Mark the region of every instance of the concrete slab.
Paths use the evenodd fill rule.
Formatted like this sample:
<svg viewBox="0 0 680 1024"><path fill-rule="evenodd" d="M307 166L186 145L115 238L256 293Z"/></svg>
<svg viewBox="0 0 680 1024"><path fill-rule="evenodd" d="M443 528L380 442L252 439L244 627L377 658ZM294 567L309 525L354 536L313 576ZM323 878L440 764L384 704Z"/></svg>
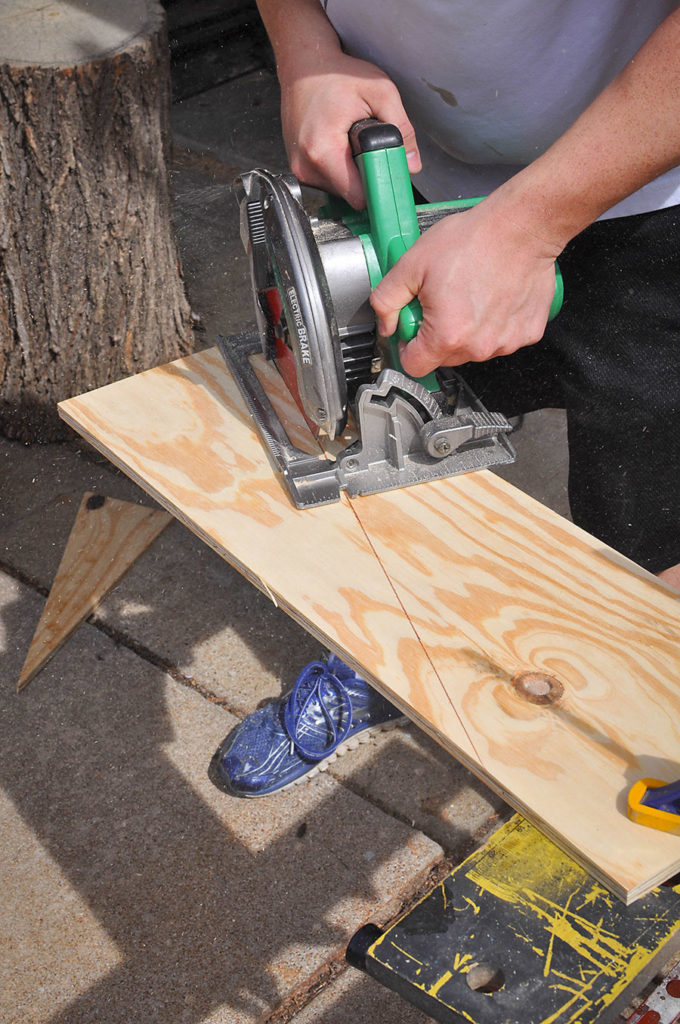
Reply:
<svg viewBox="0 0 680 1024"><path fill-rule="evenodd" d="M454 862L461 860L489 834L509 812L503 800L477 779L448 753L413 724L377 735L331 764L329 772L361 795L396 817L421 831L439 844Z"/></svg>
<svg viewBox="0 0 680 1024"><path fill-rule="evenodd" d="M315 641L185 528L175 523L146 551L94 616L117 635L144 649L160 664L170 665L241 718L260 704L289 690L301 666L321 653ZM331 771L356 791L405 822L409 822L444 847L449 855L462 856L503 809L503 803L413 726L407 731L383 735L336 762ZM29 515L10 517L10 523L0 530L0 549L5 562L49 588L84 489L100 489L109 495L148 502L149 498L110 467L89 463L66 446L27 449L12 442L0 442L5 460L14 463L9 478L16 508L25 507Z"/></svg>
<svg viewBox="0 0 680 1024"><path fill-rule="evenodd" d="M431 1024L432 1018L419 1011L396 994L386 989L374 980L349 967L301 1011L290 1018L289 1024L375 1024Z"/></svg>
<svg viewBox="0 0 680 1024"><path fill-rule="evenodd" d="M207 779L206 766L216 744L234 721L225 711L87 625L19 697L13 685L40 601L31 590L0 572L0 718L2 733L0 785L7 824L0 836L0 885L11 897L0 904L0 1019L12 1024L107 1024L130 1019L243 1024L261 1020L298 988L304 990L342 954L349 935L369 917L381 923L394 914L440 857L439 847L325 776L287 794L261 801L239 801L225 796ZM16 926L18 908L25 920Z"/></svg>
<svg viewBox="0 0 680 1024"><path fill-rule="evenodd" d="M210 693L236 715L245 716L261 703L290 688L303 664L318 657L321 649L315 640L223 560L179 524L172 524L143 556L99 608L95 617L120 634L128 636Z"/></svg>
<svg viewBox="0 0 680 1024"><path fill-rule="evenodd" d="M172 70L172 86L174 99L196 95L219 84L264 67L274 68L274 60L266 34L260 20L254 0L191 0L190 3L165 3Z"/></svg>
<svg viewBox="0 0 680 1024"><path fill-rule="evenodd" d="M43 587L49 587L60 561L67 538L84 492L89 490L125 500L153 505L152 501L140 489L102 457L85 445L58 444L29 446L0 437L0 564L5 564L35 580Z"/></svg>
<svg viewBox="0 0 680 1024"><path fill-rule="evenodd" d="M181 525L173 523L144 554L94 615L123 641L144 649L157 664L168 665L241 718L291 687L301 666L320 654L317 642ZM503 808L503 804L427 737L414 728L381 736L336 762L332 774L348 783L352 789L403 821L410 822L455 856L462 854ZM83 492L91 488L112 496L149 503L148 497L109 465L90 462L67 445L26 448L14 442L0 441L0 451L12 470L5 477L5 515L0 518L0 557L5 563L49 589Z"/></svg>
<svg viewBox="0 0 680 1024"><path fill-rule="evenodd" d="M173 523L136 563L95 615L126 642L145 648L151 658L193 680L196 686L215 695L227 708L245 716L264 699L278 695L292 684L301 665L319 656L319 645L269 600L179 523ZM115 498L153 505L152 499L95 452L92 459L68 444L29 447L0 438L0 465L3 470L3 485L0 497L0 563L47 590L54 578L83 493L90 489Z"/></svg>
<svg viewBox="0 0 680 1024"><path fill-rule="evenodd" d="M240 241L238 203L232 187L240 169L185 152L176 154L172 175L172 184L175 197L173 219L179 243L188 298L196 321L195 339L197 349L215 345L218 333L231 334L254 329L255 318L247 259Z"/></svg>

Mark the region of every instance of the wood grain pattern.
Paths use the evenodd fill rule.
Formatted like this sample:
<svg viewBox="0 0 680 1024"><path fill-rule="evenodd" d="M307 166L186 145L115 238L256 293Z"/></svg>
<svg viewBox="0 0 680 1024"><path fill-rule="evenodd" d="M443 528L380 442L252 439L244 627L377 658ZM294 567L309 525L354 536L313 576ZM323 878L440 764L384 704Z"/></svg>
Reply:
<svg viewBox="0 0 680 1024"><path fill-rule="evenodd" d="M173 519L167 512L86 492L83 498L17 684L17 692L21 691L54 655L85 619L92 613L103 598L120 580L134 562Z"/></svg>
<svg viewBox="0 0 680 1024"><path fill-rule="evenodd" d="M487 471L358 499L315 509L295 510L275 475L217 350L210 350L62 403L61 416L322 641L342 655L420 725L625 901L632 901L680 869L680 839L632 824L625 815L626 791L638 777L680 778L680 599L656 579ZM552 703L521 688L524 672L555 679Z"/></svg>

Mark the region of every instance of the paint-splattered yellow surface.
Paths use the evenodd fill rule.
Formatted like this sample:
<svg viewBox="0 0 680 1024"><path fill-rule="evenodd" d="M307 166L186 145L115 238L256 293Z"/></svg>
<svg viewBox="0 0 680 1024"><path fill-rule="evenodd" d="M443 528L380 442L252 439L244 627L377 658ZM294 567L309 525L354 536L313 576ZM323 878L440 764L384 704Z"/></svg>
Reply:
<svg viewBox="0 0 680 1024"><path fill-rule="evenodd" d="M516 816L402 919L373 944L368 952L369 970L390 986L395 976L475 1024L508 1020L530 1020L536 1024L583 1024L600 1019L606 1010L620 1004L641 988L642 979L677 936L680 925L680 894L668 889L656 890L633 908L627 908L527 822ZM482 963L499 973L490 993L472 991L466 979Z"/></svg>

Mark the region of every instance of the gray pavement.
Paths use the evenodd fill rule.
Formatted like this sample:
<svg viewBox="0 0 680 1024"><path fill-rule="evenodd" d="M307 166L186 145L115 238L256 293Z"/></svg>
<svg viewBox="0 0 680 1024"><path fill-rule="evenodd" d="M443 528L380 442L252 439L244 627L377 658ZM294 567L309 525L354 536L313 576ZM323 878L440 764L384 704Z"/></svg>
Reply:
<svg viewBox="0 0 680 1024"><path fill-rule="evenodd" d="M15 683L84 490L152 505L136 486L82 442L30 447L0 439L0 656L2 753L0 757L0 1020L9 1024L179 1024L345 1024L424 1024L426 1018L392 994L343 965L346 941L366 920L384 924L418 897L426 883L488 834L506 812L502 802L413 726L370 740L310 782L269 799L243 802L226 796L209 781L207 764L223 736L258 704L290 687L300 667L319 652L313 640L180 524L172 523L95 613L19 697ZM176 156L173 172L177 232L200 346L252 324L250 293L229 184L237 172L257 165L286 166L277 118L277 86L270 72L258 69L174 106ZM567 512L565 436L562 414L550 411L528 417L517 436L519 464L503 474L560 512Z"/></svg>

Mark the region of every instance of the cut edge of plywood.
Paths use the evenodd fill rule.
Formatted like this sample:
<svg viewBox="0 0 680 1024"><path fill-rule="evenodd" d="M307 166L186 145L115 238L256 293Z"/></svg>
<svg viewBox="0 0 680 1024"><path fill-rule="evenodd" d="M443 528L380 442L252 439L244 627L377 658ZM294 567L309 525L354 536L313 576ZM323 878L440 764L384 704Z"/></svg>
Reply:
<svg viewBox="0 0 680 1024"><path fill-rule="evenodd" d="M138 558L173 519L166 511L86 492L80 505L51 589L36 629L17 684L17 693L24 689L120 580Z"/></svg>

